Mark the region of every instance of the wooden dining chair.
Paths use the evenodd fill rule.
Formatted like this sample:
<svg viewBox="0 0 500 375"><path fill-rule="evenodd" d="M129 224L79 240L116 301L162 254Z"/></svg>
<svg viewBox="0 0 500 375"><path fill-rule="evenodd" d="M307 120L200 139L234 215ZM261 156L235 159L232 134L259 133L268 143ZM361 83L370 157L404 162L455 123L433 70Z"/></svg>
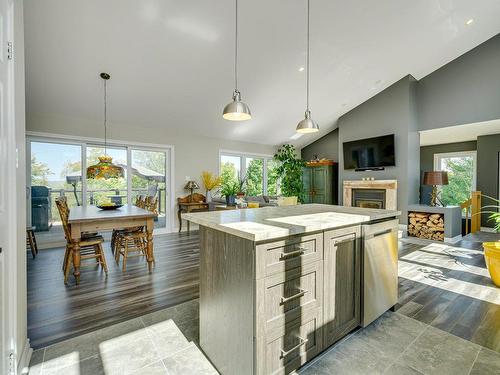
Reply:
<svg viewBox="0 0 500 375"><path fill-rule="evenodd" d="M140 227L130 228L117 232L114 251L115 261L119 264L120 257L123 257L122 266L122 271L126 271L126 264L130 253L138 253L132 256L144 256L146 259L147 251L147 234L144 227ZM157 212L158 199L154 197L147 197L139 199L139 204L143 205L143 208L153 212Z"/></svg>
<svg viewBox="0 0 500 375"><path fill-rule="evenodd" d="M113 254L115 253L116 243L117 236L122 233L129 231L138 230L142 228L143 227L137 227L135 228L134 228L113 229L111 239L111 249ZM141 195L137 195L134 202L134 205L140 208L145 208L146 204L146 202L145 197Z"/></svg>
<svg viewBox="0 0 500 375"><path fill-rule="evenodd" d="M104 242L103 237L98 235L92 236L88 234L82 235L80 243L80 254L82 260L91 259L95 259L98 264L102 267L107 274L108 270L102 244ZM70 225L68 222L69 214L69 210L66 199L65 197L60 197L56 199L56 203L61 219L65 235L67 241L65 254L63 263L64 283L66 284L68 279L73 253L74 244L71 239L71 230Z"/></svg>
<svg viewBox="0 0 500 375"><path fill-rule="evenodd" d="M35 258L38 253L38 249L35 235L34 233L35 227L27 227L26 230L26 238L27 246L31 251L33 259Z"/></svg>

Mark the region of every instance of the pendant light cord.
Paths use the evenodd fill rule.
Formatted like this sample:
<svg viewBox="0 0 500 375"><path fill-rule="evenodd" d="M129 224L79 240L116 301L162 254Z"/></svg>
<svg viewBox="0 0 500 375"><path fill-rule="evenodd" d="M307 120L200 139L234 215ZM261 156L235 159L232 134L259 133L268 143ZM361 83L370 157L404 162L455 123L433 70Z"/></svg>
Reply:
<svg viewBox="0 0 500 375"><path fill-rule="evenodd" d="M107 81L108 80L104 79L104 142L105 140L104 149L104 153L106 157L107 155Z"/></svg>
<svg viewBox="0 0 500 375"><path fill-rule="evenodd" d="M235 81L235 90L237 93L238 89L238 69L237 71L238 63L238 0L236 0L235 11L235 61L234 65Z"/></svg>
<svg viewBox="0 0 500 375"><path fill-rule="evenodd" d="M307 69L306 76L306 110L309 111L309 79L310 81L309 74L309 67L310 61L309 63L310 47L309 48L310 40L310 0L307 0L307 44L306 65L306 71Z"/></svg>

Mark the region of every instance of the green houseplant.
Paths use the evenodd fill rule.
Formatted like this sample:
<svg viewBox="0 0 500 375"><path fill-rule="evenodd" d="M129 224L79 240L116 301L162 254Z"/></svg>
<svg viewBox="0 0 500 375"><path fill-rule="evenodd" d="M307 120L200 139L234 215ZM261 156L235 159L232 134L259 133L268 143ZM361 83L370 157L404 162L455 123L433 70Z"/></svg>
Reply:
<svg viewBox="0 0 500 375"><path fill-rule="evenodd" d="M279 148L274 156L274 160L278 162L277 173L281 182L281 192L283 196L288 197L296 196L300 202L304 202L304 190L302 180L302 172L305 162L303 159L297 157L295 147L290 144L285 144Z"/></svg>
<svg viewBox="0 0 500 375"><path fill-rule="evenodd" d="M221 193L224 197L225 195L226 203L229 206L234 206L235 204L235 199L236 195L239 191L240 187L239 183L231 180L227 180L222 182L221 189Z"/></svg>

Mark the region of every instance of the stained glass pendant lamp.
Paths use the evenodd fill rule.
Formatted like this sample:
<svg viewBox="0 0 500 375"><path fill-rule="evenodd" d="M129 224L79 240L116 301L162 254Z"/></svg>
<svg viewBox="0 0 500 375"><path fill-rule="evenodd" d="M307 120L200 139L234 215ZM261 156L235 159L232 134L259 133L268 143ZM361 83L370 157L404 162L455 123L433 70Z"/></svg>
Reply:
<svg viewBox="0 0 500 375"><path fill-rule="evenodd" d="M297 133L313 133L319 131L319 127L317 123L311 118L311 113L309 109L309 82L310 80L309 75L310 67L309 69L310 43L310 0L307 0L307 37L306 70L306 105L305 118L299 122L296 128Z"/></svg>
<svg viewBox="0 0 500 375"><path fill-rule="evenodd" d="M101 73L100 76L103 80L104 84L104 154L98 157L99 161L97 164L89 166L86 173L88 179L107 179L124 177L124 171L122 167L112 163L112 157L107 155L107 82L110 78L110 75L107 73Z"/></svg>
<svg viewBox="0 0 500 375"><path fill-rule="evenodd" d="M251 119L251 113L249 108L247 104L241 101L241 94L238 89L238 73L237 69L238 65L238 0L236 0L235 8L236 12L235 23L235 59L234 63L235 85L235 89L233 93L233 100L228 104L224 107L223 114L223 118L227 120L234 121L242 121Z"/></svg>

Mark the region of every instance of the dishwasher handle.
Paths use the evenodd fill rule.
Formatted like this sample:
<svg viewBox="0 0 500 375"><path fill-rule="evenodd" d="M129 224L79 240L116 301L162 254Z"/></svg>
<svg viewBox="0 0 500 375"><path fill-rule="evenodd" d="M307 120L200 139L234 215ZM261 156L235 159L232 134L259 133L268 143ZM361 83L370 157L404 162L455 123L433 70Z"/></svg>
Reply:
<svg viewBox="0 0 500 375"><path fill-rule="evenodd" d="M397 234L397 229L388 229L377 233L373 233L365 236L366 241L367 240L377 237L387 234L389 234L393 232L396 232Z"/></svg>

